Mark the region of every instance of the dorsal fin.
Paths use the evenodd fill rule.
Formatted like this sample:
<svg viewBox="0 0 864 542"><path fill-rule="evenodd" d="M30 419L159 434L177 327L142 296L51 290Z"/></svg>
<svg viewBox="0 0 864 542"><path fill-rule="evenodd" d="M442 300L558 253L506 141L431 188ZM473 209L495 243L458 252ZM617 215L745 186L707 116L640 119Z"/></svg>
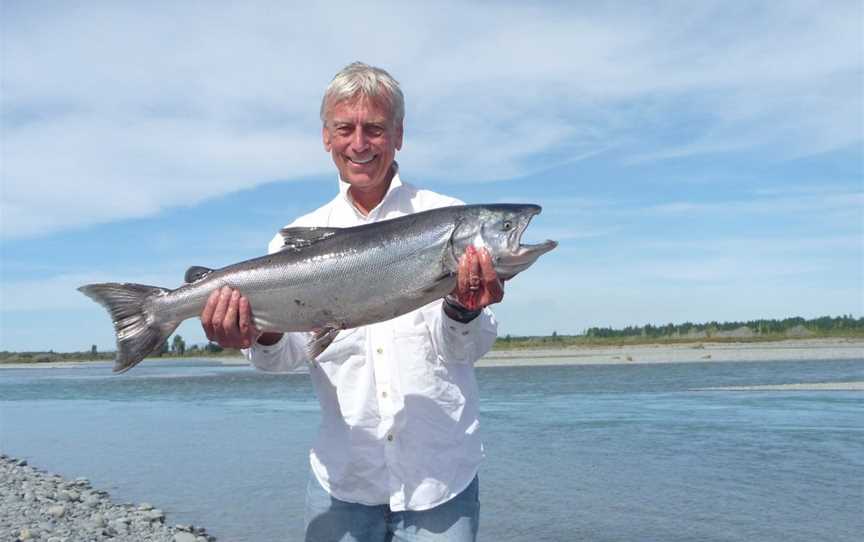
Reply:
<svg viewBox="0 0 864 542"><path fill-rule="evenodd" d="M213 271L213 269L201 266L193 266L188 268L185 274L184 279L185 283L191 283L197 281L201 279L205 276Z"/></svg>
<svg viewBox="0 0 864 542"><path fill-rule="evenodd" d="M279 250L294 250L306 247L332 236L341 230L341 228L323 227L292 227L288 228L284 228L279 231L283 241L283 245Z"/></svg>

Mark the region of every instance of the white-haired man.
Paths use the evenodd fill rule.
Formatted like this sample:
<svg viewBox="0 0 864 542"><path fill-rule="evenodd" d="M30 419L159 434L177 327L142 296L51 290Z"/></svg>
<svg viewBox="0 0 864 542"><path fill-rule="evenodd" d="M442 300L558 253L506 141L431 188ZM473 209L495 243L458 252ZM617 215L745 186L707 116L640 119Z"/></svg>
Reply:
<svg viewBox="0 0 864 542"><path fill-rule="evenodd" d="M473 363L490 349L496 337L496 320L486 307L503 299L503 287L485 250L469 250L461 257L456 291L445 299L389 321L345 331L311 364L305 351L308 333L260 333L251 322L254 309L240 292L226 287L212 294L200 317L208 338L225 347L242 347L253 365L265 371L290 371L307 364L322 410L320 433L310 452L311 471L306 500L306 541L475 540L479 521L478 472L483 453L478 430L478 398ZM294 221L290 226L350 227L462 202L401 182L395 157L403 142L404 99L398 83L384 70L357 62L342 69L327 88L321 106L323 144L339 171L339 194L323 207ZM269 245L270 253L279 249L282 239L277 235Z"/></svg>

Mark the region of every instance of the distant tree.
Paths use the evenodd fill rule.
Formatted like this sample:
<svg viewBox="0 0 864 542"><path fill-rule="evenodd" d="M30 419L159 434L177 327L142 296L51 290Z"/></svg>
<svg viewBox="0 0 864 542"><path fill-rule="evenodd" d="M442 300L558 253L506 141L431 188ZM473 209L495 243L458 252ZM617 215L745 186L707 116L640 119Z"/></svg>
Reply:
<svg viewBox="0 0 864 542"><path fill-rule="evenodd" d="M175 355L182 356L184 355L186 348L185 342L182 337L183 336L178 335L174 335L172 343L172 351Z"/></svg>
<svg viewBox="0 0 864 542"><path fill-rule="evenodd" d="M159 350L158 355L160 357L170 352L169 344L168 343L167 338L162 344Z"/></svg>
<svg viewBox="0 0 864 542"><path fill-rule="evenodd" d="M96 356L98 354L97 349L97 345L93 344L91 347L91 354L92 356Z"/></svg>
<svg viewBox="0 0 864 542"><path fill-rule="evenodd" d="M215 353L222 352L223 348L217 344L216 343L208 342L204 349L208 352Z"/></svg>

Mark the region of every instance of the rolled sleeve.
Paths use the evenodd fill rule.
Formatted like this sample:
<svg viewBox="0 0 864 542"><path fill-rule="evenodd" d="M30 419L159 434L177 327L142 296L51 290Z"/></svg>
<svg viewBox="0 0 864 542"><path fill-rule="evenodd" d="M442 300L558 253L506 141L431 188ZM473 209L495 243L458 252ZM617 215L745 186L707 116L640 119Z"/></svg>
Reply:
<svg viewBox="0 0 864 542"><path fill-rule="evenodd" d="M285 333L277 343L267 346L256 343L250 348L241 350L244 355L256 369L264 372L277 373L303 372L307 370L309 358L306 352L307 333Z"/></svg>
<svg viewBox="0 0 864 542"><path fill-rule="evenodd" d="M462 363L474 363L491 349L497 337L497 322L492 311L486 308L475 318L466 324L453 320L447 316L443 309L443 304L439 304L436 310L427 312L427 320L437 353L444 361Z"/></svg>

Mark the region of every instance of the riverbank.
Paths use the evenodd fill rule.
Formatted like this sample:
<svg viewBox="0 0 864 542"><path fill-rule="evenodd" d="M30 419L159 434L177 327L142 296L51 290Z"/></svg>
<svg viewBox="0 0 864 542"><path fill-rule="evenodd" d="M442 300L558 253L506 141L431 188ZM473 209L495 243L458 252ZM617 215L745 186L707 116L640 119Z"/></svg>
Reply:
<svg viewBox="0 0 864 542"><path fill-rule="evenodd" d="M69 542L83 540L109 540L117 542L211 542L217 540L203 528L190 525L165 526L165 513L149 504L113 503L106 491L94 489L86 478L68 480L56 475L43 472L29 465L23 460L0 455L0 539L17 541Z"/></svg>
<svg viewBox="0 0 864 542"><path fill-rule="evenodd" d="M479 367L530 365L585 365L608 364L737 362L750 362L804 360L864 359L864 338L819 338L815 339L790 339L774 341L711 342L601 345L552 348L493 350L476 363ZM0 368L31 368L35 367L56 368L82 367L112 363L106 360L59 361L32 363L2 363ZM216 357L182 358L165 357L148 359L141 363L155 363L171 361L207 361L230 365L244 365L249 362L240 355L234 357L220 356Z"/></svg>
<svg viewBox="0 0 864 542"><path fill-rule="evenodd" d="M548 348L529 350L494 350L479 361L477 366L540 365L563 365L662 363L749 362L803 360L864 359L864 340L856 338L824 338L820 339L793 339L770 342L707 342L668 344L646 344L603 346L578 346L563 348Z"/></svg>

